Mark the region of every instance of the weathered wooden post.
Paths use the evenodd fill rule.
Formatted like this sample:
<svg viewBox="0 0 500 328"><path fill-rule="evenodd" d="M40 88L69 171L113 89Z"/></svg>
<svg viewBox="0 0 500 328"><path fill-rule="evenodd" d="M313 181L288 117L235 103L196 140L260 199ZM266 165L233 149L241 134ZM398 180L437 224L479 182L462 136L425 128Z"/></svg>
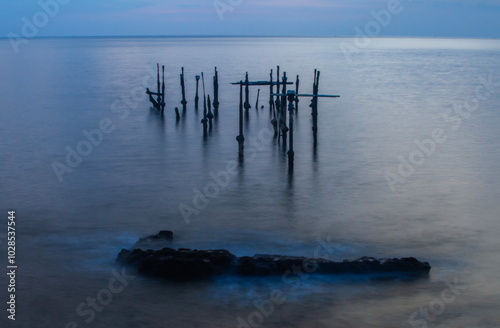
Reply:
<svg viewBox="0 0 500 328"><path fill-rule="evenodd" d="M207 134L207 125L208 121L207 116L207 101L205 92L204 79L204 75L202 71L202 82L203 90L204 102L203 100L204 108L204 114L202 119L201 122L203 125L203 133L205 137Z"/></svg>
<svg viewBox="0 0 500 328"><path fill-rule="evenodd" d="M165 67L166 66L162 65L162 82L161 103L160 102L161 111L163 114L165 107L166 103L165 102Z"/></svg>
<svg viewBox="0 0 500 328"><path fill-rule="evenodd" d="M286 72L283 72L282 83L282 94L286 95L287 93L287 77ZM286 116L287 100L287 96L282 96L281 99L281 104L282 108L285 113L285 117Z"/></svg>
<svg viewBox="0 0 500 328"><path fill-rule="evenodd" d="M249 102L249 83L248 72L246 72L245 85L245 100L244 107L247 112L251 106Z"/></svg>
<svg viewBox="0 0 500 328"><path fill-rule="evenodd" d="M195 104L195 110L198 110L199 106L199 94L198 96L199 88L199 84L200 76L198 75L196 75L196 87Z"/></svg>
<svg viewBox="0 0 500 328"><path fill-rule="evenodd" d="M281 118L280 127L282 131L282 137L283 145L287 145L286 144L287 133L289 129L286 125L286 120L287 112L286 114L287 95L286 91L287 81L286 72L283 73L282 84L282 95L280 103L281 105L280 112L281 110Z"/></svg>
<svg viewBox="0 0 500 328"><path fill-rule="evenodd" d="M319 85L320 71L316 70L315 69L314 77L313 92L313 96L310 107L312 107L312 112L313 128L312 126L313 133L314 145L318 144L317 143L318 121L317 123L318 113L318 97L317 97L319 90Z"/></svg>
<svg viewBox="0 0 500 328"><path fill-rule="evenodd" d="M256 105L255 106L257 111L259 109L258 104L259 106L259 99L260 93L260 89L258 89L257 99L256 101Z"/></svg>
<svg viewBox="0 0 500 328"><path fill-rule="evenodd" d="M297 75L296 80L296 88L295 93L298 94L299 94L299 83L300 85L299 75ZM299 97L296 97L295 100L295 110L298 111L298 109Z"/></svg>
<svg viewBox="0 0 500 328"><path fill-rule="evenodd" d="M181 103L183 106L184 111L186 108L187 101L185 95L185 90L184 73L184 68L183 66L181 70L180 81L182 93L182 98Z"/></svg>
<svg viewBox="0 0 500 328"><path fill-rule="evenodd" d="M160 86L160 74L159 63L157 63L157 101L158 105L159 105L157 109L160 110L161 99Z"/></svg>
<svg viewBox="0 0 500 328"><path fill-rule="evenodd" d="M213 79L214 87L214 96L213 103L215 116L217 116L220 103L219 102L219 84L217 67L215 67L215 74Z"/></svg>
<svg viewBox="0 0 500 328"><path fill-rule="evenodd" d="M280 68L281 67L277 66L277 88L276 93L279 94L280 90ZM280 101L280 97L276 97L275 106L278 113L278 118L280 118L280 113L279 109L281 108Z"/></svg>
<svg viewBox="0 0 500 328"><path fill-rule="evenodd" d="M213 125L212 121L214 117L214 116L211 110L211 106L210 95L208 95L207 98L208 113L207 116L209 124L209 131L212 131Z"/></svg>
<svg viewBox="0 0 500 328"><path fill-rule="evenodd" d="M288 90L288 98L289 122L289 149L287 153L288 155L289 168L293 170L294 160L294 150L293 146L294 138L293 140L294 124L294 103L296 100L296 92L292 90Z"/></svg>
<svg viewBox="0 0 500 328"><path fill-rule="evenodd" d="M244 151L244 141L245 139L243 133L243 81L240 81L240 94L239 115L239 135L235 138L238 142L238 149L239 157L243 157Z"/></svg>
<svg viewBox="0 0 500 328"><path fill-rule="evenodd" d="M274 109L272 108L274 103L274 96L272 94L274 93L273 88L274 90L273 81L273 69L271 69L270 76L270 98L269 103L270 107L269 108L270 112Z"/></svg>

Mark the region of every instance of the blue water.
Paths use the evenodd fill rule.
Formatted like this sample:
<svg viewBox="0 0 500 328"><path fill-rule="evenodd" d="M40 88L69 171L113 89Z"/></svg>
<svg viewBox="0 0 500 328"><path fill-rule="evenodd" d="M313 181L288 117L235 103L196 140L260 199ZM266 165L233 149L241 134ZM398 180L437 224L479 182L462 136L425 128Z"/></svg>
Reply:
<svg viewBox="0 0 500 328"><path fill-rule="evenodd" d="M8 210L15 209L17 216L18 296L17 319L12 327L63 327L72 321L79 327L239 327L238 317L261 327L419 327L423 325L449 327L500 327L499 253L500 132L500 40L437 39L372 39L369 46L347 56L340 45L354 42L346 38L142 38L88 39L33 39L16 55L7 40L0 40L0 153L0 206L6 219ZM433 265L429 279L413 281L385 281L347 277L306 277L292 283L277 279L224 279L210 283L174 284L137 277L92 317L77 310L89 310L86 297L97 297L121 268L113 262L120 249L131 247L138 238L165 229L174 231L174 247L227 249L235 254L275 253L313 257L318 246L327 244L329 252L320 253L334 260L353 259L363 256L388 257L414 256ZM244 126L246 156L239 164L237 150L239 87L230 85L249 73L251 80L267 80L278 64L292 82L300 74L300 92L311 93L315 68L321 70L320 93L342 95L337 99L320 99L318 145L314 150L308 97L301 99L295 120L295 168L290 175L284 146L270 135L269 87L261 87L260 102L264 109L255 109L256 87L249 92L252 106ZM203 139L202 110L194 110L195 76L204 71L206 92L212 94L212 78L215 65L219 70L221 107L212 132ZM155 63L166 64L167 105L164 117L151 110L144 87L155 89ZM68 148L75 151L86 138L83 132L100 128L107 123L102 141L96 143L80 161L67 165ZM193 201L198 193L213 187L214 175L225 175L234 163L228 182L197 208ZM256 303L269 300L273 290L280 290L286 301L275 305L271 315L255 315ZM181 108L180 69L185 68L188 105L184 116L176 123L174 108ZM457 294L448 294L446 281L456 280L461 288ZM178 208L184 204L197 211L186 219ZM66 165L72 171L56 175L54 164ZM425 318L418 309L431 306L431 317ZM0 246L3 254L7 251L4 233ZM455 299L445 304L441 299L443 294ZM426 145L427 153L419 149L416 140Z"/></svg>

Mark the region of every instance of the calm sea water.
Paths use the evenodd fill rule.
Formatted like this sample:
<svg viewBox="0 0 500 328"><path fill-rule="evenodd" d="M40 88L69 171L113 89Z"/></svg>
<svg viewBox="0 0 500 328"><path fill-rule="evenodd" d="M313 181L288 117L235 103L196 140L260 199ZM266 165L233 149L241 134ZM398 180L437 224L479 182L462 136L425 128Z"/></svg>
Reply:
<svg viewBox="0 0 500 328"><path fill-rule="evenodd" d="M5 224L8 210L17 210L17 320L8 327L244 327L243 320L251 327L482 327L499 327L500 225L498 221L500 182L500 40L406 39L372 39L369 46L346 56L341 46L354 40L337 38L227 38L209 39L147 38L30 40L16 55L7 40L0 40L0 151L0 206ZM330 253L321 252L332 260L353 259L363 256L388 257L414 256L433 265L429 278L415 281L380 281L350 277L335 278L296 276L292 283L280 279L223 279L208 283L176 284L136 277L119 293L105 292L119 267L114 262L119 249L131 247L138 238L165 229L175 231L175 247L202 248L225 248L238 255L273 253L314 257L318 245L328 245ZM278 64L293 82L300 75L300 91L311 93L314 69L321 70L320 93L341 95L340 99L320 99L318 148L313 147L309 98L301 98L295 122L295 170L288 174L286 150L265 132L270 130L269 87L261 87L260 109L254 108L257 90L251 88L251 108L245 124L246 155L226 185L214 191L212 181L237 160L238 108L239 87L229 84L243 79L248 70L251 80L266 80ZM205 72L207 93L212 93L212 74L216 65L220 75L220 115L207 139L202 138L201 111L194 111L195 75ZM86 140L84 133L98 128L102 122L112 125L101 142L86 150L89 154L59 179L53 168L54 163L66 164L67 153ZM157 62L166 65L167 108L164 117L152 111L144 93L145 86L155 89L154 71ZM180 102L179 72L185 66L188 105L185 115L176 123L174 109ZM213 197L186 221L178 206L195 206L197 192L211 191ZM273 313L258 313L258 304L267 304L273 290L280 290L286 302L274 305ZM7 300L5 273L0 280L3 300ZM92 308L88 300L97 297L106 305ZM5 232L0 247L6 257ZM6 313L3 309L2 326L7 326Z"/></svg>

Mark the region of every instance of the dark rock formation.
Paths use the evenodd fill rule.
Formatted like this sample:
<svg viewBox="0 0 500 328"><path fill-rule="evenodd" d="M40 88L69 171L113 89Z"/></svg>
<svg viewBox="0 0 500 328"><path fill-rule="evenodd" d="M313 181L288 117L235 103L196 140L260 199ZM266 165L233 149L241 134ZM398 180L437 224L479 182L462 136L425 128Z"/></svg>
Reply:
<svg viewBox="0 0 500 328"><path fill-rule="evenodd" d="M207 278L227 273L231 271L237 257L225 250L198 250L164 248L158 251L150 250L145 251L138 249L131 251L123 249L118 256L118 261L124 264L130 264L136 266L139 272L144 274L162 277L175 280L189 280Z"/></svg>
<svg viewBox="0 0 500 328"><path fill-rule="evenodd" d="M323 259L275 255L256 255L252 257L247 256L238 258L226 250L197 250L164 248L158 251L135 249L131 251L123 249L116 260L120 263L137 267L139 273L161 277L174 280L189 280L209 278L229 274L244 276L258 276L287 275L299 271L310 274L314 273L321 274L403 274L415 276L428 274L431 267L427 262L421 262L414 258L388 259L378 259L365 257L352 261L335 262Z"/></svg>

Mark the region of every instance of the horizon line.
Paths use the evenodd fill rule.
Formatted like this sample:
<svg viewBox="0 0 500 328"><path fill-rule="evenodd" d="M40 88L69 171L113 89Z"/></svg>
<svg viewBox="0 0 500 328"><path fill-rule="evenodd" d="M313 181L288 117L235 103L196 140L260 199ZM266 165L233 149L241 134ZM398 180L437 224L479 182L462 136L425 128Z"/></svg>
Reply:
<svg viewBox="0 0 500 328"><path fill-rule="evenodd" d="M52 39L75 38L110 38L108 39L115 38L355 38L359 36L355 35L278 35L72 35L60 36L38 36L26 39ZM454 36L408 36L404 35L396 36L384 36L371 36L367 38L374 38L378 39L387 38L410 38L417 39L415 38L430 39L466 39L489 40L498 40L500 37L476 37ZM0 36L0 39L11 39L7 36Z"/></svg>

